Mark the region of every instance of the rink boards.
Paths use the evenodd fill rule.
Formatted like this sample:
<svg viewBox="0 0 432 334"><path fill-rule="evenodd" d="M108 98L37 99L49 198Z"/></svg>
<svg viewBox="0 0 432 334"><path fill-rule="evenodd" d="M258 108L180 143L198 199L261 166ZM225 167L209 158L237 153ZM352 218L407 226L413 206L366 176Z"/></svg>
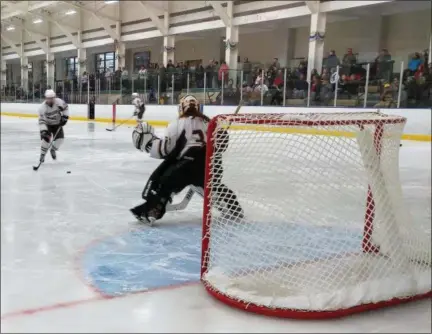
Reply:
<svg viewBox="0 0 432 334"><path fill-rule="evenodd" d="M431 116L431 108L427 109L387 109L381 110L383 113L406 117L407 121L402 139L407 140L425 141L428 142L432 141ZM326 108L284 107L263 107L243 106L239 113L325 113L379 111L376 109L352 108ZM165 126L178 116L177 106L173 105L147 105L144 117L146 121L154 126ZM21 117L37 117L37 111L40 104L20 103L1 103L1 115ZM95 121L100 122L113 123L113 105L95 105ZM77 104L75 105L70 105L70 116L72 120L88 121L88 106L84 104ZM204 112L207 116L212 117L221 114L233 113L237 106L204 106ZM117 105L115 113L116 123L124 121L131 117L133 107L129 105ZM126 124L135 124L134 119L126 122ZM316 134L312 130L312 134Z"/></svg>

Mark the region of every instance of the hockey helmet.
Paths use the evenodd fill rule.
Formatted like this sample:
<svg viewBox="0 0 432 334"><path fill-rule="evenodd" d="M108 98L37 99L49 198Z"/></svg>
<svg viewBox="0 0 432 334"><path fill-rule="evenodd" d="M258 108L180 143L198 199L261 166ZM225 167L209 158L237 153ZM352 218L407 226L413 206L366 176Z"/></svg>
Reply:
<svg viewBox="0 0 432 334"><path fill-rule="evenodd" d="M45 98L54 98L56 97L56 93L53 90L49 89L45 91Z"/></svg>
<svg viewBox="0 0 432 334"><path fill-rule="evenodd" d="M189 109L195 107L199 112L200 110L200 106L198 100L192 95L186 95L180 100L179 109L179 115L180 117L184 115Z"/></svg>
<svg viewBox="0 0 432 334"><path fill-rule="evenodd" d="M139 97L139 94L135 92L134 93L133 92L131 96L134 98L135 98Z"/></svg>

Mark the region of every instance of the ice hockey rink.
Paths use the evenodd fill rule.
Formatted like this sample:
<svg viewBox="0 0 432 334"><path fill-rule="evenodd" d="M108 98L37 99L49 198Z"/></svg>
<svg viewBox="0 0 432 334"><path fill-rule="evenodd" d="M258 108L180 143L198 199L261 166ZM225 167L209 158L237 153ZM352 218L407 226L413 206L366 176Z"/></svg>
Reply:
<svg viewBox="0 0 432 334"><path fill-rule="evenodd" d="M260 333L353 332L431 333L431 310L430 299L334 320L316 321L305 321L271 318L252 314L228 307L209 296L199 282L201 238L202 199L194 197L186 211L166 214L163 220L153 228L137 224L127 210L140 202L142 189L152 171L160 163L133 148L131 141L131 127L123 126L112 132L105 131L109 124L70 121L65 129L66 140L54 163L49 156L38 172L31 170L38 160L40 147L38 126L36 118L17 118L1 116L1 294L2 332L183 332L218 333L239 332ZM414 217L431 223L431 144L405 141L400 154L400 174L406 202Z"/></svg>

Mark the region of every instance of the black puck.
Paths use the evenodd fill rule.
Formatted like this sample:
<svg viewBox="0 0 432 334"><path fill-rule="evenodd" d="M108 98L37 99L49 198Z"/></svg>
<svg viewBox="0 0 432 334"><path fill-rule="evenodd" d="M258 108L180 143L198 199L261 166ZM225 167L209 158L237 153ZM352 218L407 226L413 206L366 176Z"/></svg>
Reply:
<svg viewBox="0 0 432 334"><path fill-rule="evenodd" d="M68 174L72 173L70 172L72 171L67 171Z"/></svg>

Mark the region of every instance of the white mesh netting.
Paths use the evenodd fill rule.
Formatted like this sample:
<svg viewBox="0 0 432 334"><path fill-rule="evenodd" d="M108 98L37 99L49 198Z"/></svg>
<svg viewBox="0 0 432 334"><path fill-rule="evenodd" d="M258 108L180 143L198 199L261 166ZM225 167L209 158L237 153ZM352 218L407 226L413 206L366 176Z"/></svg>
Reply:
<svg viewBox="0 0 432 334"><path fill-rule="evenodd" d="M412 221L410 214L404 208L398 170L399 144L405 122L404 118L376 113L337 113L333 114L257 114L222 116L216 118L216 128L209 133L211 156L208 173L206 205L207 210L203 251L205 256L203 280L207 287L233 300L256 304L266 308L323 311L339 310L359 305L424 294L431 290L431 240L430 225Z"/></svg>

